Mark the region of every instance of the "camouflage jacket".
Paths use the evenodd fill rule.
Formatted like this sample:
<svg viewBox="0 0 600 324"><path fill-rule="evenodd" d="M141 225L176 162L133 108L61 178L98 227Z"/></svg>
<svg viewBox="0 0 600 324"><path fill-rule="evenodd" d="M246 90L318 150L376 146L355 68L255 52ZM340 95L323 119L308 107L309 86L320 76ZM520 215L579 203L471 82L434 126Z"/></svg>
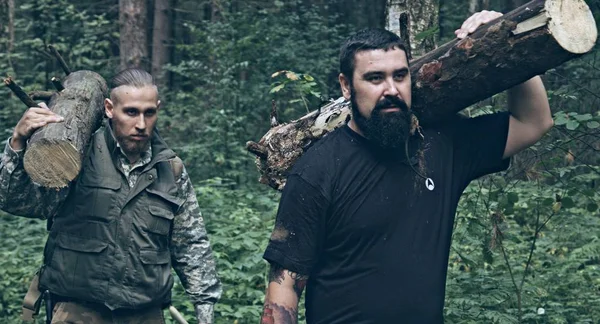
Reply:
<svg viewBox="0 0 600 324"><path fill-rule="evenodd" d="M174 219L172 232L171 253L172 264L186 291L195 306L197 318L200 323L213 323L213 306L220 296L222 291L216 272L215 261L212 253L194 189L184 167L181 176L176 183L186 201ZM10 138L0 159L0 209L12 214L28 217L46 219L57 213L69 192L69 187L57 190L42 187L33 183L24 170L23 163L24 150L15 151L9 146ZM134 186L143 166L150 162L152 155L151 147L137 163L130 164L120 149L118 166L126 177L130 187Z"/></svg>

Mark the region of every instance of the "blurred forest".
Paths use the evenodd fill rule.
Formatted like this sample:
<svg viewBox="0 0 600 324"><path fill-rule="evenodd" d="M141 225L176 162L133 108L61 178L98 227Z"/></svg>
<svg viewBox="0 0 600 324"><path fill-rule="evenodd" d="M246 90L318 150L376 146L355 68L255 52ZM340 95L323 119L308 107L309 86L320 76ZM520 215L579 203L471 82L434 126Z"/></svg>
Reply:
<svg viewBox="0 0 600 324"><path fill-rule="evenodd" d="M45 47L53 43L73 70L90 69L109 79L124 66L143 66L159 79L162 105L158 126L163 137L184 161L194 183L216 257L225 292L216 307L216 323L257 323L262 308L268 266L261 258L273 225L280 193L259 183L253 155L245 151L246 140L258 140L269 128L270 103L275 99L283 122L294 119L341 95L338 83L338 50L344 37L366 26L385 27L386 0L371 0L0 0L0 72L13 78L28 91L53 89L50 79L63 73ZM591 52L545 73L544 77L556 125L537 145L516 156L509 171L474 181L464 193L457 215L448 269L445 315L446 323L600 323L600 101L600 56L597 47ZM20 323L21 302L33 274L40 265L46 235L45 222L0 213L0 323ZM518 0L427 1L438 9L438 24L418 36L440 45L454 38L454 30L474 11L486 9L508 12L525 2ZM4 86L0 91L0 139L8 138L26 107ZM504 109L505 100L503 93L468 108L463 112L472 116ZM193 309L179 284L175 284L173 304L192 321ZM598 22L600 18L600 0L586 0ZM285 69L308 77L296 78L291 74L271 75ZM415 7L425 0L409 1Z"/></svg>

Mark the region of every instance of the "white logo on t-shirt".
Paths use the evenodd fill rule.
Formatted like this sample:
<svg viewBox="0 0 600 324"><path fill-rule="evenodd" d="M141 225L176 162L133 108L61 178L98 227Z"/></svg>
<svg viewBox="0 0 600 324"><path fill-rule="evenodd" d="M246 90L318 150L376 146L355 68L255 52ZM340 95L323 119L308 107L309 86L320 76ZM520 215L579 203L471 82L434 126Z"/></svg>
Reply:
<svg viewBox="0 0 600 324"><path fill-rule="evenodd" d="M425 184L428 190L433 191L435 187L435 185L432 179L431 178L427 178L425 181Z"/></svg>

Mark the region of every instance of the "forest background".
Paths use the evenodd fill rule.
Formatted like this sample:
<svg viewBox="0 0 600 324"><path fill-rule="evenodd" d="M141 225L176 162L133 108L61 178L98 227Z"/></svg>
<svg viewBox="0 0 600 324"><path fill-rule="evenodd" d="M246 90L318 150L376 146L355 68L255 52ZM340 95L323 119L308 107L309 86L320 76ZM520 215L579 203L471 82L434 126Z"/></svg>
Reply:
<svg viewBox="0 0 600 324"><path fill-rule="evenodd" d="M109 80L120 68L133 65L145 67L159 78L162 103L158 127L170 146L182 157L194 183L225 290L216 308L216 323L257 323L262 307L268 265L261 259L273 224L280 193L259 183L253 155L245 151L246 140L258 140L269 128L270 103L275 99L282 121L295 119L340 94L338 83L338 50L343 38L362 27L385 27L386 0L202 0L0 0L0 72L11 76L28 91L53 89L50 79L63 73L45 48L51 43L62 53L72 70L86 69L96 71ZM511 170L475 181L466 189L458 209L448 269L447 292L444 314L447 323L600 323L600 115L598 111L600 95L600 67L597 45L592 52L551 70L543 75L556 125L537 145L514 157ZM46 235L45 222L0 213L0 323L19 323L20 305L32 276L40 265ZM455 29L474 11L485 9L507 12L524 3L520 0L412 0L410 6L434 5L437 23L417 38L442 44L453 38ZM0 90L0 138L7 139L25 108L4 86ZM471 116L496 111L504 107L505 97L500 93L463 111ZM177 282L172 303L192 321L193 308ZM600 15L600 0L586 0L598 22ZM272 77L275 71L294 71Z"/></svg>

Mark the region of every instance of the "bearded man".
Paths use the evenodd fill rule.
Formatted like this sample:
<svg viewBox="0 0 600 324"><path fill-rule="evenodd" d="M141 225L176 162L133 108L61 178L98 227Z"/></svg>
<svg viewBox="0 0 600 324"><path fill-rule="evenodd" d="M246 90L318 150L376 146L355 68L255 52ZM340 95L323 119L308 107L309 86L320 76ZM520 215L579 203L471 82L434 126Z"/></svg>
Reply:
<svg viewBox="0 0 600 324"><path fill-rule="evenodd" d="M94 324L135 323L154 324L164 323L163 309L169 305L174 281L170 268L174 269L195 306L198 324L213 323L213 307L221 293L221 286L217 277L214 260L194 190L182 162L161 138L155 128L160 108L157 88L151 75L145 71L137 69L126 69L113 78L110 95L104 102L107 119L102 127L92 137L80 174L68 187L58 190L41 187L32 182L22 166L28 138L38 129L50 123L62 122L63 118L50 111L45 104L27 110L15 127L13 135L7 142L0 164L0 209L16 215L46 219L52 223L44 252L44 261L39 273L39 285L33 284L31 289L45 291L53 304L52 323L87 323Z"/></svg>
<svg viewBox="0 0 600 324"><path fill-rule="evenodd" d="M553 123L544 87L538 76L508 91L508 112L488 115L470 119L457 119L436 127L418 129L411 111L411 77L404 44L397 35L381 29L367 29L359 32L347 39L341 50L339 79L344 97L352 102L352 121L330 133L315 144L297 161L288 177L281 199L274 229L263 257L272 264L261 323L297 323L298 299L306 286L306 321L310 323L442 323L447 265L455 212L460 196L470 181L489 173L505 170L509 164L509 157L535 143L549 130ZM469 18L456 33L461 39L481 25L501 15L495 12L481 12Z"/></svg>

